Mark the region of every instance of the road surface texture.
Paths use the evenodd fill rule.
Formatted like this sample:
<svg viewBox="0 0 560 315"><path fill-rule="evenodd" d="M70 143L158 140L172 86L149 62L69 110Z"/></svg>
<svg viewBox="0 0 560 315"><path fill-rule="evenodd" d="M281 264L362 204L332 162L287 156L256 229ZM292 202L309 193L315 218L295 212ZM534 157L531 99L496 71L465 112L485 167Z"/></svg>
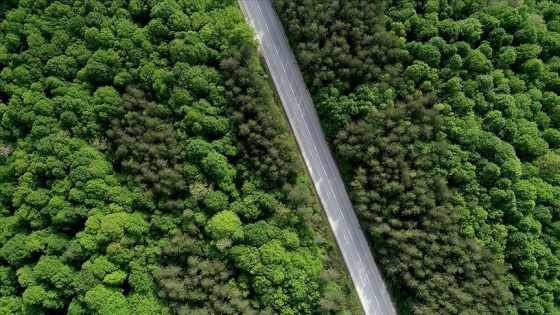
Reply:
<svg viewBox="0 0 560 315"><path fill-rule="evenodd" d="M248 22L255 30L261 45L259 49L264 57L271 77L275 85L310 174L346 264L364 310L367 315L397 315L394 307L359 224L340 175L326 141L310 96L277 16L269 0L238 0Z"/></svg>

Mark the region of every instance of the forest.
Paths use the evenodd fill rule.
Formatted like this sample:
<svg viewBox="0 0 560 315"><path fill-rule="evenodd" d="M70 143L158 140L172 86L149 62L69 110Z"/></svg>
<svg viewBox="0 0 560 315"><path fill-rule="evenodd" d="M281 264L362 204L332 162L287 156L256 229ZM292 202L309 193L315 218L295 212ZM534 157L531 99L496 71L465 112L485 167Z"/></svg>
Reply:
<svg viewBox="0 0 560 315"><path fill-rule="evenodd" d="M256 43L236 0L9 0L0 2L0 314L143 315L168 314L359 314L359 304L289 129L258 56Z"/></svg>
<svg viewBox="0 0 560 315"><path fill-rule="evenodd" d="M357 212L401 315L461 314L560 315L560 5L557 1L481 0L367 1L273 0L312 95L326 135L336 156Z"/></svg>

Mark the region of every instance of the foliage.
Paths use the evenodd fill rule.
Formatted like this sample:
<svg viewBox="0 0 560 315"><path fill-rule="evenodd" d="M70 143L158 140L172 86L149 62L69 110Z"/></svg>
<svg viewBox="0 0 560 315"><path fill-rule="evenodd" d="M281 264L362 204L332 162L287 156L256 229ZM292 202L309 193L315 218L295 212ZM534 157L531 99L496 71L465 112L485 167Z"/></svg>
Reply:
<svg viewBox="0 0 560 315"><path fill-rule="evenodd" d="M352 300L347 282L324 221L291 136L257 56L255 39L235 1L132 0L128 1L30 1L25 0L0 2L0 314L272 314L355 313L356 300ZM266 230L250 228L261 224L271 228Z"/></svg>
<svg viewBox="0 0 560 315"><path fill-rule="evenodd" d="M338 158L356 210L369 234L374 252L402 314L557 314L560 307L558 238L560 196L558 139L559 84L559 4L549 1L399 1L371 2L359 0L337 2L273 0L314 98L323 127Z"/></svg>

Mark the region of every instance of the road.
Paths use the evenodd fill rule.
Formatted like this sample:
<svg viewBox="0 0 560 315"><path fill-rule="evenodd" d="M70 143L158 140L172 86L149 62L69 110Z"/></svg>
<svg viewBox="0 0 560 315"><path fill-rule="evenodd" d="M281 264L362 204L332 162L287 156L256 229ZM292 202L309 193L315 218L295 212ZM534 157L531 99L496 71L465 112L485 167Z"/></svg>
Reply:
<svg viewBox="0 0 560 315"><path fill-rule="evenodd" d="M277 90L313 182L348 269L366 315L397 315L385 285L374 260L351 204L340 174L327 144L309 93L305 85L300 71L270 0L238 0L249 24L255 29L256 35L261 44L259 49L265 60L271 77Z"/></svg>

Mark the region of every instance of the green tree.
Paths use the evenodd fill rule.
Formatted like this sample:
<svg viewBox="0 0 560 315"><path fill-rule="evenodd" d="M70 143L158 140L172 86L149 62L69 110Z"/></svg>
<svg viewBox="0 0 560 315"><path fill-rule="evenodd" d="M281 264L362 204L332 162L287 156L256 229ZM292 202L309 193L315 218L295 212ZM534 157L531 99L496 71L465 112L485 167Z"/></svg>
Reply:
<svg viewBox="0 0 560 315"><path fill-rule="evenodd" d="M459 29L459 33L464 40L469 43L472 44L479 40L482 34L482 26L479 20L474 18L468 18L463 20L458 23Z"/></svg>
<svg viewBox="0 0 560 315"><path fill-rule="evenodd" d="M126 299L121 293L114 289L109 289L102 285L96 285L94 288L87 292L84 298L84 302L89 310L96 314L103 315L116 314L129 314L131 310Z"/></svg>
<svg viewBox="0 0 560 315"><path fill-rule="evenodd" d="M481 74L485 74L490 73L492 68L492 64L480 50L471 50L467 55L465 59L465 67L469 70L475 73Z"/></svg>
<svg viewBox="0 0 560 315"><path fill-rule="evenodd" d="M241 221L237 215L233 211L225 210L218 213L211 218L208 222L206 226L206 230L210 235L214 239L221 239L231 237L235 231L241 227Z"/></svg>
<svg viewBox="0 0 560 315"><path fill-rule="evenodd" d="M76 61L73 57L65 56L58 56L49 60L45 66L44 71L49 75L55 76L62 79L71 79L77 75L77 69L78 65Z"/></svg>
<svg viewBox="0 0 560 315"><path fill-rule="evenodd" d="M121 67L121 62L117 53L113 49L96 51L88 61L85 67L78 72L78 79L95 84L111 83Z"/></svg>
<svg viewBox="0 0 560 315"><path fill-rule="evenodd" d="M546 181L554 185L560 185L560 169L558 168L560 165L560 155L552 153L548 153L541 156L535 161L535 165L539 168L539 173L541 177Z"/></svg>

